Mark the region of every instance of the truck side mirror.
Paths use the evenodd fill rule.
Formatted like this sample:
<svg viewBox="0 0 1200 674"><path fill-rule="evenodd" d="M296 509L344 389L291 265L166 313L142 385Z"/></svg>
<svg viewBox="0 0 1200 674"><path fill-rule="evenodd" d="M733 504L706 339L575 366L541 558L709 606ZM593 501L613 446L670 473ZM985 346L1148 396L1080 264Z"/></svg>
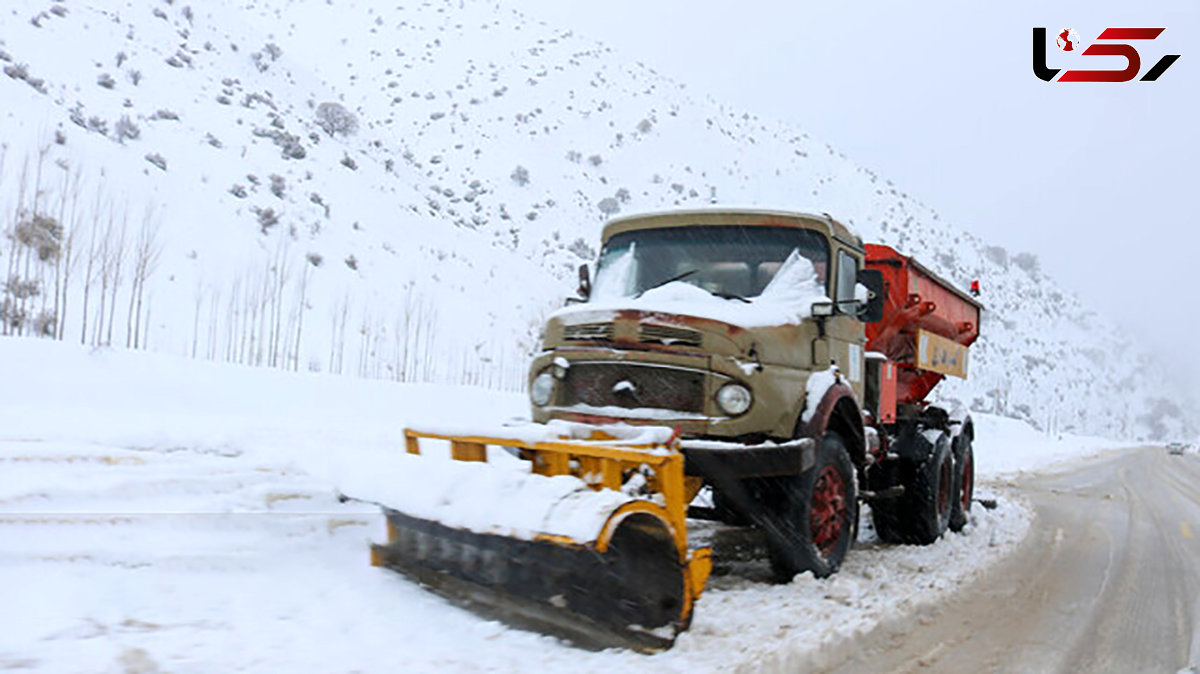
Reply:
<svg viewBox="0 0 1200 674"><path fill-rule="evenodd" d="M873 323L882 320L883 314L883 302L885 297L883 276L881 271L876 269L863 269L858 271L856 280L867 288L869 292L867 303L859 307L858 318L865 323Z"/></svg>
<svg viewBox="0 0 1200 674"><path fill-rule="evenodd" d="M592 287L589 272L588 264L581 264L578 269L579 284L577 288L577 292L582 299L587 300L590 296Z"/></svg>

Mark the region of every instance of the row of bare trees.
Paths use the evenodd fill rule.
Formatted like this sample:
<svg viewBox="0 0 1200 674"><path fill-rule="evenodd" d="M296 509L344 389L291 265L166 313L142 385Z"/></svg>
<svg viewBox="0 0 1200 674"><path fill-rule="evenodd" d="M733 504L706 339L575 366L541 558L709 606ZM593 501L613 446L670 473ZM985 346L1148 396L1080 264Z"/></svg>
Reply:
<svg viewBox="0 0 1200 674"><path fill-rule="evenodd" d="M191 357L291 370L325 371L335 374L409 382L459 383L514 391L524 386L526 356L509 341L440 333L438 305L411 282L386 306L326 293L328 312L313 313L312 300L313 279L323 260L318 254L298 255L287 236L280 236L274 250L239 274L196 283L187 352ZM102 183L91 192L82 173L49 161L46 147L17 165L16 196L0 246L5 273L0 300L0 331L2 335L78 340L82 345L150 348L152 281L163 253L158 218L151 208L132 218L130 205L114 200ZM187 328L174 324L187 315L186 309L158 318L164 329L159 349L178 350ZM0 149L0 185L7 185L6 164L7 148ZM328 337L328 357L321 348Z"/></svg>
<svg viewBox="0 0 1200 674"><path fill-rule="evenodd" d="M139 224L131 224L128 205L118 205L101 186L93 199L83 200L82 173L63 171L56 181L46 164L47 148L22 162L17 184L17 198L4 235L5 278L0 301L0 334L7 336L35 336L66 340L68 321L78 325L80 344L111 345L123 336L115 330L119 323L124 325L124 345L129 348L147 347L150 308L146 288L160 261L159 225L152 209L145 211ZM0 154L0 185L5 178L7 150Z"/></svg>
<svg viewBox="0 0 1200 674"><path fill-rule="evenodd" d="M229 284L199 282L194 297L190 356L199 358L297 371L302 370L405 382L461 383L497 389L518 390L524 386L526 357L510 343L487 340L470 344L448 343L439 327L438 307L412 283L408 285L394 303L383 309L368 302L355 302L348 293L331 299L327 315L313 312L310 288L317 265L313 256L290 257L288 241L283 238L265 267L236 274ZM318 333L305 333L305 313L314 313L308 321L318 325ZM313 347L325 338L328 342L327 353Z"/></svg>

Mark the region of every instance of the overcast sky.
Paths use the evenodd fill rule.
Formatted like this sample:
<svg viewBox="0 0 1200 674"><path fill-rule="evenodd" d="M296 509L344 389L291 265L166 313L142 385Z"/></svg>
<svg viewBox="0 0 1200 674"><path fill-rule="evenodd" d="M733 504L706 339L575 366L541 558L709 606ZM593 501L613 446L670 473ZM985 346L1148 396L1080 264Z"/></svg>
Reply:
<svg viewBox="0 0 1200 674"><path fill-rule="evenodd" d="M1195 203L1200 200L1200 121L1200 2L1184 0L975 3L937 1L917 3L869 2L847 3L753 0L520 0L526 14L604 42L631 61L638 61L704 95L798 126L885 177L956 224L1010 250L1037 253L1043 269L1173 362L1184 362L1187 375L1200 379L1200 351L1188 338L1200 333L1200 306L1193 277L1200 275L1200 221ZM1101 83L1045 83L1034 76L1031 65L1032 27L1075 28L1085 48L1106 27L1166 27L1157 40L1137 42L1144 74L1164 53L1182 56L1157 82ZM1051 68L1122 69L1124 58L1063 52L1050 43L1046 58Z"/></svg>

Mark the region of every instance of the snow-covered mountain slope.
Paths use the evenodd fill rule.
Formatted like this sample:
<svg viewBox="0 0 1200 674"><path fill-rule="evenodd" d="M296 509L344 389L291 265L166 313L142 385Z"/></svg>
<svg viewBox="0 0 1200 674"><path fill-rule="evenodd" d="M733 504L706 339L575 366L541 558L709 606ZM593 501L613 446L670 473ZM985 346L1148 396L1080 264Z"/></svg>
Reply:
<svg viewBox="0 0 1200 674"><path fill-rule="evenodd" d="M410 380L452 381L518 389L543 316L572 291L576 266L593 258L602 219L615 213L720 204L830 212L870 240L895 245L961 285L979 278L988 310L968 382L953 382L941 392L981 409L1024 418L1046 428L1157 438L1183 432L1189 408L1136 346L1039 270L1036 257L989 246L884 179L795 127L757 117L736 103L699 98L662 76L564 28L539 25L502 3L435 0L384 5L363 0L63 1L13 0L0 14L0 93L7 104L1 112L0 210L13 232L47 214L78 233L71 251L35 255L37 235L4 247L2 261L26 286L9 285L10 318L91 343L125 343L219 359ZM162 255L114 257L155 225Z"/></svg>

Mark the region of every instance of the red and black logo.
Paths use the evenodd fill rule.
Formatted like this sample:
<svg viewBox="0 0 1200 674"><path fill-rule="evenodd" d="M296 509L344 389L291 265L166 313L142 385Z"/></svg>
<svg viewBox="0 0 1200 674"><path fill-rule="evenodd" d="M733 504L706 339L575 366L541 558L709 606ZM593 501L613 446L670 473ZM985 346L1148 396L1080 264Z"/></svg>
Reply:
<svg viewBox="0 0 1200 674"><path fill-rule="evenodd" d="M1033 32L1033 70L1037 77L1048 82L1128 82L1137 77L1141 70L1141 58L1137 48L1123 41L1155 40L1166 28L1107 28L1096 38L1097 42L1089 46L1081 52L1081 56L1122 56L1128 61L1124 70L1068 70L1056 79L1060 69L1048 68L1046 63L1047 40L1045 27L1034 27ZM1181 55L1175 54L1162 56L1139 80L1147 82L1157 80ZM1066 52L1079 50L1080 42L1074 29L1065 29L1057 34L1056 43L1059 49Z"/></svg>

